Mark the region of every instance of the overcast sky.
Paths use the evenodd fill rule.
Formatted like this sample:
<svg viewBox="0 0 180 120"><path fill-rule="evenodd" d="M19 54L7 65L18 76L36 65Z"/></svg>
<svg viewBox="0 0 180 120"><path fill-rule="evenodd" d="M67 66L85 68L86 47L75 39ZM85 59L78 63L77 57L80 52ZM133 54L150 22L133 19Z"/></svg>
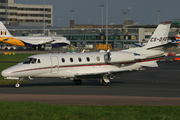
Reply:
<svg viewBox="0 0 180 120"><path fill-rule="evenodd" d="M158 20L158 12L156 11L160 10L160 21L167 21L175 19L180 19L180 0L108 0L108 24L113 24L111 23L119 24L123 24L124 18L122 11L131 8L129 13L128 18L134 20L134 23L145 24L157 24ZM59 20L57 19L61 19L60 22L60 26L63 27L69 27L70 25L70 20L72 19L72 15L71 10L74 10L73 17L75 21L75 24L101 24L102 10L103 9L99 6L102 4L106 5L106 0L45 0L45 4L48 5L53 5L53 26L59 26ZM44 0L15 0L15 3L30 4L39 4L43 5L44 4ZM106 22L105 23L106 16L105 18L106 12L106 7L105 5L103 12L104 10L104 25ZM99 15L98 20L97 19L97 15Z"/></svg>

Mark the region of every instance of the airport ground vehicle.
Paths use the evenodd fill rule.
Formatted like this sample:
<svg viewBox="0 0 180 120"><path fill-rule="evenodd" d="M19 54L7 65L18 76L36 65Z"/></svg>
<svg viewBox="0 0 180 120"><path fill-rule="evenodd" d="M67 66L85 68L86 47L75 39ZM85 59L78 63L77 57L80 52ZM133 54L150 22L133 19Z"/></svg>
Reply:
<svg viewBox="0 0 180 120"><path fill-rule="evenodd" d="M16 46L6 45L2 45L1 48L1 50L16 50Z"/></svg>
<svg viewBox="0 0 180 120"><path fill-rule="evenodd" d="M112 50L112 47L109 43L108 45L104 44L100 44L96 45L94 49L103 50L109 50L107 49Z"/></svg>

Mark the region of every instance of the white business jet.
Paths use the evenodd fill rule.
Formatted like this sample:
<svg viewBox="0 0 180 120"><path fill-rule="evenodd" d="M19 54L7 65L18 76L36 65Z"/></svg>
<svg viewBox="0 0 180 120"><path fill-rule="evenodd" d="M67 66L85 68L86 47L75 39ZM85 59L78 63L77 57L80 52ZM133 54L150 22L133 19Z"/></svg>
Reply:
<svg viewBox="0 0 180 120"><path fill-rule="evenodd" d="M34 55L29 57L22 62L16 65L6 69L1 72L2 76L6 79L16 79L17 81L16 87L20 86L19 82L24 78L32 79L36 77L42 77L42 78L46 77L69 78L74 81L75 85L82 85L82 80L80 79L100 78L100 83L107 86L110 81L109 79L114 77L114 73L115 74L123 72L128 72L138 70L144 67L158 67L156 62L164 57L164 53L163 49L167 46L168 32L169 34L170 24L159 24L154 33L148 42L144 47L138 48L134 48L126 50L118 51L97 52L81 53L74 53L52 54L44 54Z"/></svg>
<svg viewBox="0 0 180 120"><path fill-rule="evenodd" d="M70 45L70 41L68 40L64 37L50 37L46 36L42 37L24 36L12 36L2 22L0 22L0 41L6 43L17 46L24 46L22 47L26 46L30 48L43 45L47 44L51 44L53 48L57 48L61 46L63 46Z"/></svg>

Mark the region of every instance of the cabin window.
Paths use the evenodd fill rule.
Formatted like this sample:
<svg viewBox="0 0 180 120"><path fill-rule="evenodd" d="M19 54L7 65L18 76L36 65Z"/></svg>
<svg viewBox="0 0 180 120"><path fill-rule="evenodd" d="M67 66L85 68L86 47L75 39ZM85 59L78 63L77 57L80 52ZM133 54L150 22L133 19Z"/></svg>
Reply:
<svg viewBox="0 0 180 120"><path fill-rule="evenodd" d="M64 64L65 60L65 59L63 58L61 59Z"/></svg>
<svg viewBox="0 0 180 120"><path fill-rule="evenodd" d="M78 59L80 63L82 61L83 60L79 57Z"/></svg>
<svg viewBox="0 0 180 120"><path fill-rule="evenodd" d="M88 56L86 59L89 63L90 59Z"/></svg>
<svg viewBox="0 0 180 120"><path fill-rule="evenodd" d="M73 62L73 58L70 58L70 61Z"/></svg>

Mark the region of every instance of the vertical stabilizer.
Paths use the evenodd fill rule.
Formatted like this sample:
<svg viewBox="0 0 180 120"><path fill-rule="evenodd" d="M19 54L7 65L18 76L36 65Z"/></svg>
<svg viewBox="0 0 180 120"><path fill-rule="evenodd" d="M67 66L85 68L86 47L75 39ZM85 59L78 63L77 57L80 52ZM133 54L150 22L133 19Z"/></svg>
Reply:
<svg viewBox="0 0 180 120"><path fill-rule="evenodd" d="M9 32L7 28L6 28L2 22L0 22L0 37L7 37L12 36Z"/></svg>
<svg viewBox="0 0 180 120"><path fill-rule="evenodd" d="M168 40L168 36L170 27L170 23L166 24L159 24L155 31L151 37L146 45L147 46L143 46L147 49L149 49L159 47L165 44L167 44Z"/></svg>

